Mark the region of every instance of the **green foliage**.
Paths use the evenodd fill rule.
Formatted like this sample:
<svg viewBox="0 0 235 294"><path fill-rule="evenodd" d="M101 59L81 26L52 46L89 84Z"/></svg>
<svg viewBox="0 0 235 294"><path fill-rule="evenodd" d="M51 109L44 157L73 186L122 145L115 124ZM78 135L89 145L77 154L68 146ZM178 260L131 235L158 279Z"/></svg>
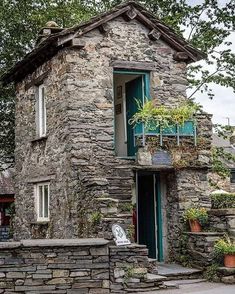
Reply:
<svg viewBox="0 0 235 294"><path fill-rule="evenodd" d="M218 282L219 280L219 276L218 278L217 272L219 265L216 263L213 264L207 267L203 274L204 278L208 280L209 281Z"/></svg>
<svg viewBox="0 0 235 294"><path fill-rule="evenodd" d="M230 153L225 151L222 147L214 147L213 146L211 155L212 161L212 171L216 173L223 179L225 179L230 176L230 170L226 165L224 161L226 160L235 162L235 157L234 155Z"/></svg>
<svg viewBox="0 0 235 294"><path fill-rule="evenodd" d="M194 220L198 220L201 225L205 225L208 221L208 214L206 209L202 207L192 207L188 209L184 212L184 213L183 217L185 221Z"/></svg>
<svg viewBox="0 0 235 294"><path fill-rule="evenodd" d="M94 226L100 224L102 218L102 214L98 211L94 212L91 214L90 220L93 226L94 224Z"/></svg>
<svg viewBox="0 0 235 294"><path fill-rule="evenodd" d="M121 203L120 205L119 203L119 208L121 212L127 212L131 213L133 211L133 207L134 207L132 203Z"/></svg>
<svg viewBox="0 0 235 294"><path fill-rule="evenodd" d="M211 196L212 204L212 208L216 209L225 208L235 208L235 193L219 193L217 194L212 194Z"/></svg>
<svg viewBox="0 0 235 294"><path fill-rule="evenodd" d="M225 238L220 239L215 243L214 247L215 253L223 255L235 255L235 242L231 242L233 241L227 236L223 237Z"/></svg>
<svg viewBox="0 0 235 294"><path fill-rule="evenodd" d="M130 120L129 123L133 125L137 124L141 122L145 124L145 127L149 129L159 127L163 128L162 129L171 127L177 125L183 125L187 120L192 119L194 115L199 109L199 105L191 103L185 103L178 107L174 108L170 108L162 105L158 107L154 105L153 100L149 100L146 98L143 106L137 99L136 101L138 108L138 110L133 116Z"/></svg>

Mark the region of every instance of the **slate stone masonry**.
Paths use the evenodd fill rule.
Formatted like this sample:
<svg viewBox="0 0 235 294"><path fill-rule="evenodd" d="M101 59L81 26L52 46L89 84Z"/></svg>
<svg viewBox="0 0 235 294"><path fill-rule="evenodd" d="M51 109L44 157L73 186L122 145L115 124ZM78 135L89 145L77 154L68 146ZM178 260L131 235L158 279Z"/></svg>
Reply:
<svg viewBox="0 0 235 294"><path fill-rule="evenodd" d="M133 244L127 246L119 247L109 244L109 241L99 238L93 239L71 239L25 240L18 242L10 242L0 243L0 293L22 293L31 294L35 293L88 294L128 293L135 288L142 288L149 290L164 287L162 279L148 281L148 272L151 268L148 258L148 251L145 246L141 245Z"/></svg>
<svg viewBox="0 0 235 294"><path fill-rule="evenodd" d="M16 164L16 196L15 239L46 238L61 238L110 237L110 226L114 223L120 223L126 230L132 223L131 213L120 213L119 208L123 202L131 205L135 186L134 160L118 158L115 153L114 139L113 78L113 65L114 60L132 61L155 64L155 68L150 75L150 93L156 103L175 107L187 99L186 92L187 84L186 73L188 65L184 62L175 61L173 57L175 51L160 39L153 41L148 38L149 29L136 20L126 22L123 17L118 17L108 23L109 30L104 35L97 28L81 36L81 42L85 42L85 48L65 48L16 85L17 94L16 103L16 148L15 152ZM180 213L191 201L209 205L205 195L201 192L206 190L206 170L193 169L189 165L190 173L178 170L167 177L174 175L173 181L168 180L167 193L169 207L166 212L170 215L167 222L168 230L176 237L169 242L174 252L177 248L178 230L174 225L179 223ZM36 138L35 109L35 99L36 87L31 82L45 73L43 82L46 90L47 126L47 137L43 139ZM34 189L34 184L43 180L50 181L50 221L46 223L38 223L36 219ZM209 117L202 115L198 123L198 136L204 139L204 145L198 144L201 154L187 152L193 163L197 161L204 165L208 165L208 152L210 148L211 122ZM105 208L98 199L110 199ZM109 206L116 201L117 209ZM185 161L184 151L180 160ZM100 213L105 210L110 213ZM100 226L97 231L97 222Z"/></svg>

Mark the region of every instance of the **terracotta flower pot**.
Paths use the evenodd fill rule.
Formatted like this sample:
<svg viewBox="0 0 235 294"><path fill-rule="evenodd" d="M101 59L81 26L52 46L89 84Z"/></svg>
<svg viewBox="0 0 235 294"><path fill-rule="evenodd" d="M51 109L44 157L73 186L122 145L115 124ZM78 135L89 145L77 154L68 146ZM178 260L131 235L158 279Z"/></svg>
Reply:
<svg viewBox="0 0 235 294"><path fill-rule="evenodd" d="M202 228L198 220L189 220L189 221L191 232L201 232Z"/></svg>
<svg viewBox="0 0 235 294"><path fill-rule="evenodd" d="M235 268L235 255L224 255L224 263L225 267L231 268Z"/></svg>

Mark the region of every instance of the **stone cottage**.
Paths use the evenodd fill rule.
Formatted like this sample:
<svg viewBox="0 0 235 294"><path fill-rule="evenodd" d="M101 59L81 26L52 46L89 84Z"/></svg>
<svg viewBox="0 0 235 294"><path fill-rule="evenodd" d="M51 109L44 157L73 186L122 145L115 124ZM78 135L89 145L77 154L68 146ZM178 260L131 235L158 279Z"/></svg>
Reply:
<svg viewBox="0 0 235 294"><path fill-rule="evenodd" d="M136 160L136 141L138 136L144 138L144 130L138 132L129 125L129 119L137 110L135 99L153 99L157 105L176 107L187 100L186 92L187 82L187 65L206 57L203 53L190 45L180 36L137 3L130 1L90 20L68 29L60 29L51 21L41 32L35 48L2 77L3 84L15 82L16 92L16 131L15 167L16 173L15 202L16 206L15 227L15 239L38 238L71 238L96 236L110 238L110 228L113 223L118 223L131 232L137 243L146 244L149 250L149 255L161 261L166 261L177 253L180 249L179 237L183 228L181 216L183 211L193 203L209 207L207 172L210 164L209 158L211 143L211 116L204 113L198 114L192 126L189 121L189 130L150 134L155 138L155 148L151 148L151 161ZM169 152L163 151L167 143L170 142Z"/></svg>

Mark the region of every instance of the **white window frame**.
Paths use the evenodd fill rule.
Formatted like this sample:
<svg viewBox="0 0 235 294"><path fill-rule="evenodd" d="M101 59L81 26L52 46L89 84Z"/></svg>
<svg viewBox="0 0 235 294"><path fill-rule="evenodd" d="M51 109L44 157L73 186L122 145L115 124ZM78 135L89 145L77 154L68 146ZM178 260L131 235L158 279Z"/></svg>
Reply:
<svg viewBox="0 0 235 294"><path fill-rule="evenodd" d="M43 182L35 184L34 188L35 196L36 212L37 218L37 222L48 222L50 218L50 183L48 182ZM47 186L48 188L48 204L47 211L48 209L48 214L49 215L45 216L45 191L44 187ZM40 187L42 187L42 205L40 205ZM42 215L40 215L40 207L42 207Z"/></svg>
<svg viewBox="0 0 235 294"><path fill-rule="evenodd" d="M38 113L37 114L37 120L38 135L39 137L43 137L46 136L46 126L47 128L46 119L46 103L45 88L44 84L42 84L38 86L38 94L37 109Z"/></svg>

